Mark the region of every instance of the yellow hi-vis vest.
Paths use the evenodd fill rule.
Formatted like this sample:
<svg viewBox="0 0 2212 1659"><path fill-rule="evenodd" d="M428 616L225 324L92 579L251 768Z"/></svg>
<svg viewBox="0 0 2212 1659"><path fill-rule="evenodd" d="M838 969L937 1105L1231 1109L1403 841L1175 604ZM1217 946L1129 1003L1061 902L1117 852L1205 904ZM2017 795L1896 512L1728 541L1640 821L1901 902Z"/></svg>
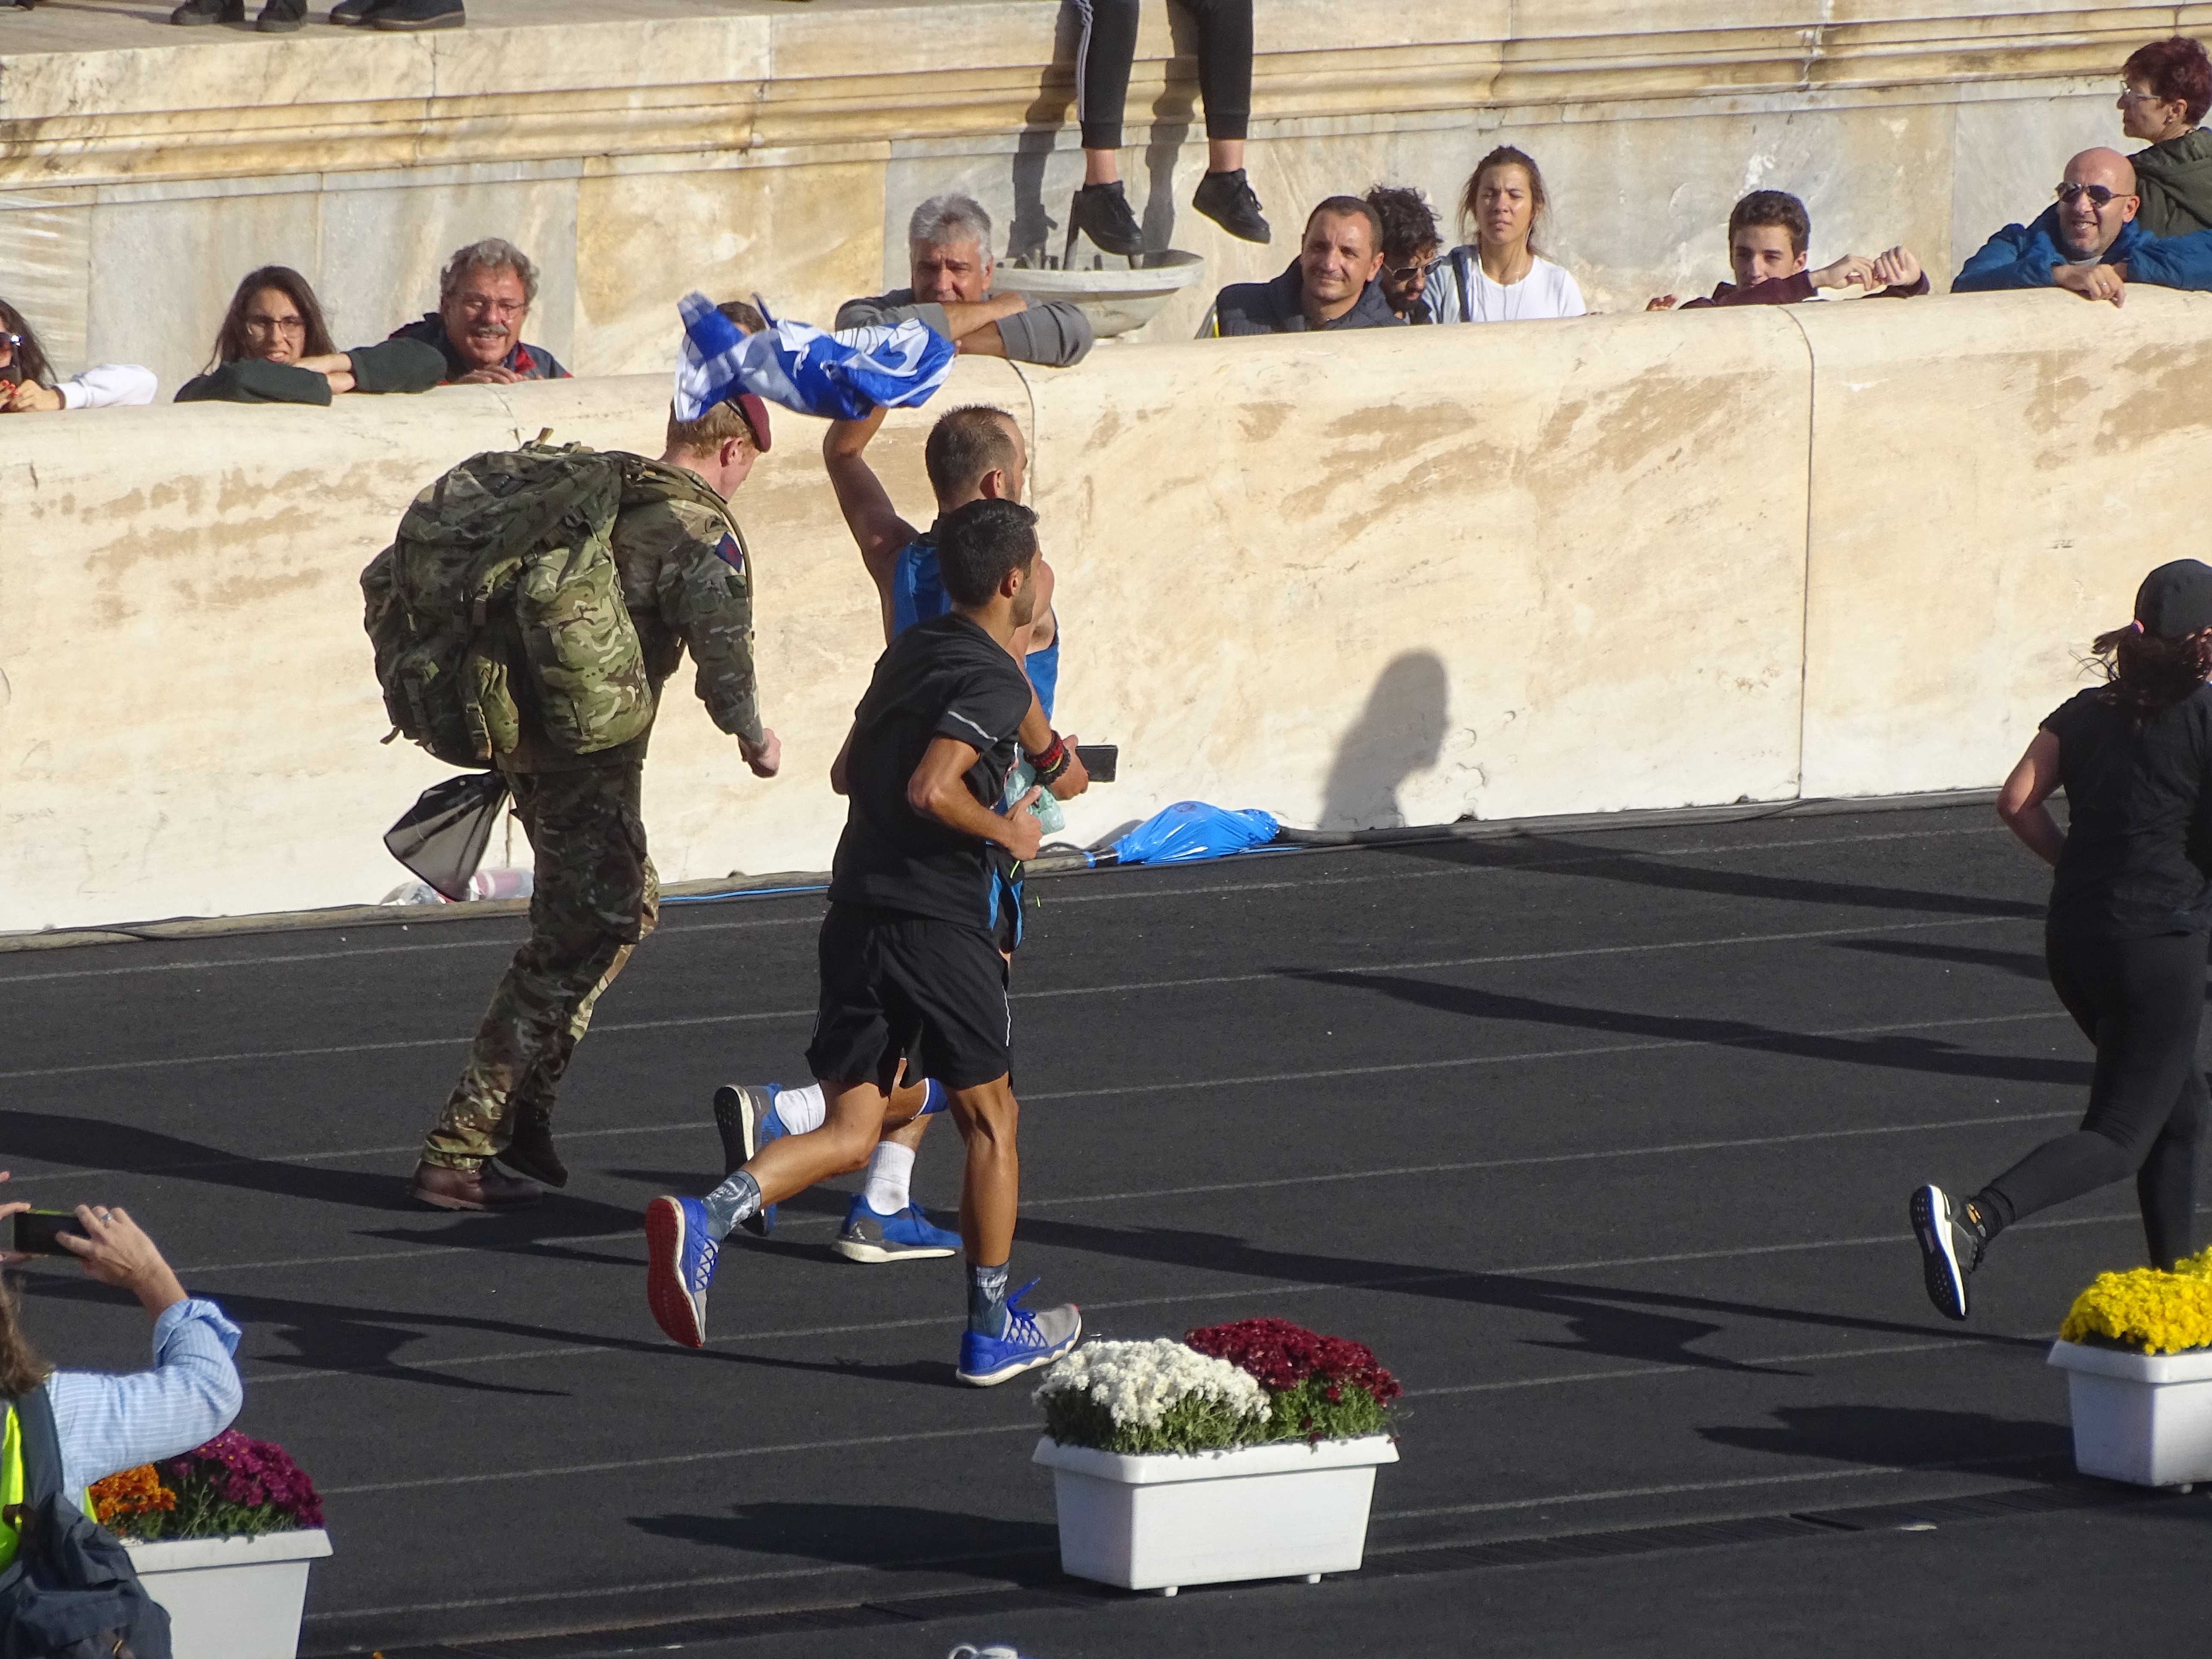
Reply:
<svg viewBox="0 0 2212 1659"><path fill-rule="evenodd" d="M15 1409L12 1404L7 1407L4 1432L0 1432L0 1570L4 1570L13 1560L18 1550L19 1528L3 1517L25 1499L25 1470L21 1431Z"/></svg>

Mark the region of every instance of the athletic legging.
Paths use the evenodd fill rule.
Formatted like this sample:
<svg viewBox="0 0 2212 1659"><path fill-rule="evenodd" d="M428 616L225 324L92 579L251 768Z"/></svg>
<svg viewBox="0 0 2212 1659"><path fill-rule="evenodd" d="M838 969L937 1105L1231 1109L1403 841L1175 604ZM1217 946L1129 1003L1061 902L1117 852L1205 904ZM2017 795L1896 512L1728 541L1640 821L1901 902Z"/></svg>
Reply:
<svg viewBox="0 0 2212 1659"><path fill-rule="evenodd" d="M2045 954L2053 986L2066 1009L2097 1047L2088 1110L2080 1130L2049 1140L1993 1182L1978 1198L1988 1201L2000 1226L2134 1174L2151 1261L2164 1268L2193 1250L2197 1153L2212 1109L2197 1049L2207 981L2207 940L2200 933L2124 939L2048 938Z"/></svg>
<svg viewBox="0 0 2212 1659"><path fill-rule="evenodd" d="M1090 149L1121 148L1127 97L1138 34L1139 0L1068 0L1080 18L1076 67L1083 148ZM1242 139L1247 136L1250 111L1254 44L1253 0L1176 0L1194 17L1199 30L1197 55L1206 131L1210 140Z"/></svg>

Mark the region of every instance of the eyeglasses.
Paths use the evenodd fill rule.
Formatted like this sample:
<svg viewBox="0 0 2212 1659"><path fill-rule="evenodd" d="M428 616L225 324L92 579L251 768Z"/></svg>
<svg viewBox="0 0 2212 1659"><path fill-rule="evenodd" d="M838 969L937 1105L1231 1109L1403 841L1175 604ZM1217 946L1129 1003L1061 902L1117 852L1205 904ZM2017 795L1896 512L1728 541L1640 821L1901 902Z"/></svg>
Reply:
<svg viewBox="0 0 2212 1659"><path fill-rule="evenodd" d="M290 333L305 333L305 319L301 317L270 318L249 315L244 321L248 331L258 334Z"/></svg>
<svg viewBox="0 0 2212 1659"><path fill-rule="evenodd" d="M2147 101L2153 102L2167 101L2154 92L2138 90L2130 86L2124 84L2118 94L2119 101L2132 103Z"/></svg>
<svg viewBox="0 0 2212 1659"><path fill-rule="evenodd" d="M2086 195L2094 205L2100 210L2112 202L2118 193L2102 185L2085 185L2069 181L2059 184L2054 191L2058 204L2069 205L2079 197Z"/></svg>
<svg viewBox="0 0 2212 1659"><path fill-rule="evenodd" d="M11 332L0 332L0 348L5 348L11 353L23 343L23 338L21 335Z"/></svg>
<svg viewBox="0 0 2212 1659"><path fill-rule="evenodd" d="M528 302L510 301L482 295L464 294L457 296L461 308L470 315L486 315L501 318L519 318L528 310Z"/></svg>
<svg viewBox="0 0 2212 1659"><path fill-rule="evenodd" d="M1402 282L1425 277L1435 261L1431 258L1410 261L1404 264L1396 266L1385 266L1383 274L1393 282Z"/></svg>

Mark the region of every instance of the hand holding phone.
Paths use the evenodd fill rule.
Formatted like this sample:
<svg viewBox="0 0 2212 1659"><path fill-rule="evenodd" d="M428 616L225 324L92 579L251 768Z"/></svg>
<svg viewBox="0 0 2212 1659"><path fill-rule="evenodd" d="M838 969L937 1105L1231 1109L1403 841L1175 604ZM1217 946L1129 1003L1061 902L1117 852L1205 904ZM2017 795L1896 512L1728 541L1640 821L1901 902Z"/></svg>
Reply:
<svg viewBox="0 0 2212 1659"><path fill-rule="evenodd" d="M1118 744L1080 744L1073 745L1075 753L1093 783L1115 781L1118 759Z"/></svg>
<svg viewBox="0 0 2212 1659"><path fill-rule="evenodd" d="M12 1251L23 1255L59 1256L72 1254L58 1238L64 1230L82 1237L74 1225L76 1217L70 1212L36 1210L26 1207L15 1211Z"/></svg>

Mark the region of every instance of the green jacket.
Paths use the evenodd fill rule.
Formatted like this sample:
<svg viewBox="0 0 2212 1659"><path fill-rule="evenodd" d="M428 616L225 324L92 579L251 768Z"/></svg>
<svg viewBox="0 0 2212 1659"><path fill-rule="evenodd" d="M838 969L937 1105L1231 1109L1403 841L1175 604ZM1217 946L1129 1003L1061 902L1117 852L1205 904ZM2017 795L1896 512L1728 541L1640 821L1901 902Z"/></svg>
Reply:
<svg viewBox="0 0 2212 1659"><path fill-rule="evenodd" d="M763 738L754 667L750 554L735 520L707 485L686 471L653 461L635 462L636 482L626 489L609 540L656 701L689 647L696 669L696 690L718 728L757 745ZM559 749L541 735L529 702L528 676L517 675L509 682L521 715L521 743L513 755L500 757L501 769L520 773L568 771L641 762L651 732L615 748L580 757Z"/></svg>
<svg viewBox="0 0 2212 1659"><path fill-rule="evenodd" d="M221 401L328 405L332 398L327 377L316 371L254 359L238 359L190 380L176 393L175 401ZM418 392L439 386L446 373L445 357L436 348L412 339L396 339L370 346L352 348L348 354L358 392Z"/></svg>
<svg viewBox="0 0 2212 1659"><path fill-rule="evenodd" d="M2212 228L2212 131L2198 127L2178 137L2149 146L2130 158L2136 170L2141 204L2137 221L2154 234L2164 237L2185 235Z"/></svg>

